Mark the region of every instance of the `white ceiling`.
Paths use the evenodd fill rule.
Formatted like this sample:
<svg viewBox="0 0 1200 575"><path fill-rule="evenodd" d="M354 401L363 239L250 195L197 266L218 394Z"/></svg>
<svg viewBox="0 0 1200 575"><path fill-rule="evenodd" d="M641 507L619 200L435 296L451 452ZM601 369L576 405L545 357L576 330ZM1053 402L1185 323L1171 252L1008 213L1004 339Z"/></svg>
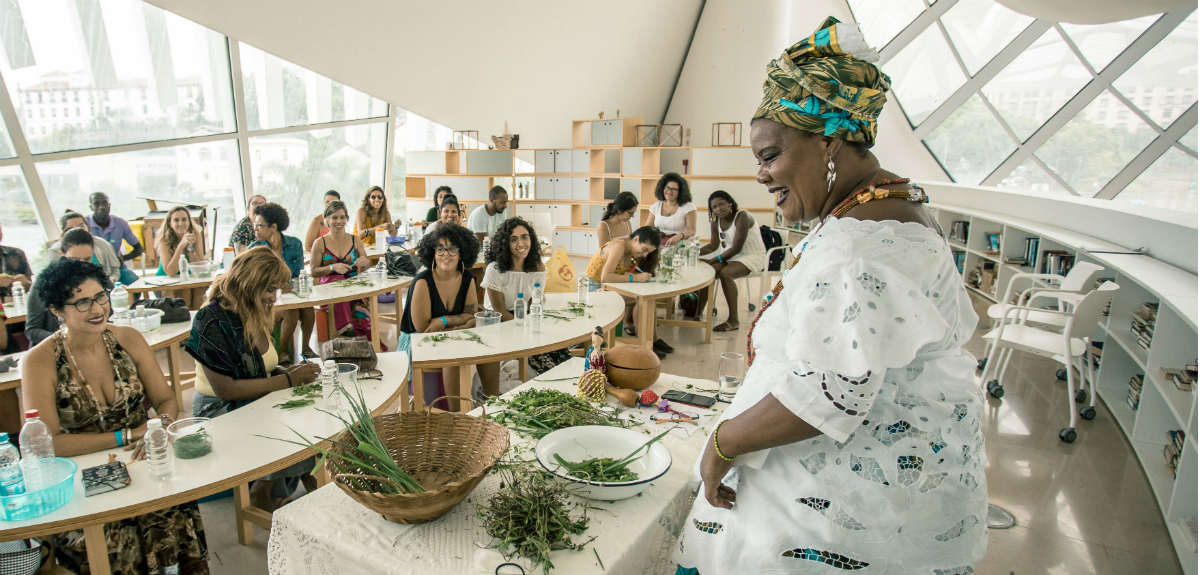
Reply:
<svg viewBox="0 0 1200 575"><path fill-rule="evenodd" d="M660 122L667 108L704 0L523 0L517 3L488 0L427 1L423 0L203 0L145 0L153 4L253 46L450 127L479 130L481 139L502 133L507 119L511 133L521 134L522 148L570 146L570 120L593 118L603 109L611 118L619 107L622 117L644 117L648 124Z"/></svg>
<svg viewBox="0 0 1200 575"><path fill-rule="evenodd" d="M1196 6L1196 0L1006 0L996 0L1000 3L1017 12L1042 19L1079 24L1101 24L1126 20L1154 14L1159 14Z"/></svg>

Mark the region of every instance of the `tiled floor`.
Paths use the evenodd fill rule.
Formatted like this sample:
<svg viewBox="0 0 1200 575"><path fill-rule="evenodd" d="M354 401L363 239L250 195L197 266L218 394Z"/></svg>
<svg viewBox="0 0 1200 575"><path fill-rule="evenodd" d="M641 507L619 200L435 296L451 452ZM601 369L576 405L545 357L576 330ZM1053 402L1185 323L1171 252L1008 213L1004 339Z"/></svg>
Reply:
<svg viewBox="0 0 1200 575"><path fill-rule="evenodd" d="M990 410L984 415L990 501L1012 512L1018 525L1008 530L990 530L988 553L975 572L983 575L1170 574L1182 573L1153 494L1134 453L1107 409L1099 402L1097 418L1089 422L1080 420L1077 442L1068 445L1058 439L1058 430L1066 426L1065 383L1056 380L1054 362L1017 356L1008 371L1003 401L989 398ZM267 573L267 531L256 528L256 542L250 546L238 545L233 520L232 498L201 504L211 556L212 573L219 575ZM660 335L678 350L664 361L663 372L715 380L720 354L727 351L745 353L746 329L753 315L743 310L739 333L713 334L712 345L704 345L702 333L694 329L662 328ZM967 345L970 352L982 353L982 344L977 337ZM385 341L394 340L394 329L389 329Z"/></svg>

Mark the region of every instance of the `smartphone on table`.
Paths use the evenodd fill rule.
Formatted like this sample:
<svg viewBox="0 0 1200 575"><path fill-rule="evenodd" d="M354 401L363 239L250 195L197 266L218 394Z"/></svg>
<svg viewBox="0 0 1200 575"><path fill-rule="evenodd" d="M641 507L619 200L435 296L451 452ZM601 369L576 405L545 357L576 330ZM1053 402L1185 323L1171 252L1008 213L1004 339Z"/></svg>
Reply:
<svg viewBox="0 0 1200 575"><path fill-rule="evenodd" d="M710 408L716 403L716 399L712 397L703 395L683 392L676 390L671 390L663 394L662 397L669 401L702 408Z"/></svg>

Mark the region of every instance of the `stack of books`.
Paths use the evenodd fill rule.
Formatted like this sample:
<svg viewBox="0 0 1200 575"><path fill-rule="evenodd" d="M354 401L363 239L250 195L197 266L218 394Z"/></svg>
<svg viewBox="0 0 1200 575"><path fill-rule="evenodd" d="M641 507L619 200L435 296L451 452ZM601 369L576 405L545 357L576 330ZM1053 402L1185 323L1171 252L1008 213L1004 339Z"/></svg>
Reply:
<svg viewBox="0 0 1200 575"><path fill-rule="evenodd" d="M1184 444L1185 435L1182 430L1170 430L1165 433L1169 441L1164 448L1163 453L1167 468L1171 471L1173 477L1177 476L1176 466Z"/></svg>
<svg viewBox="0 0 1200 575"><path fill-rule="evenodd" d="M1063 275L1064 276L1069 272L1075 261L1075 257L1062 250L1048 250L1043 253L1042 268L1040 273Z"/></svg>
<svg viewBox="0 0 1200 575"><path fill-rule="evenodd" d="M1165 381L1174 384L1176 388L1182 391L1192 391L1196 380L1196 373L1194 370L1190 371L1186 369L1177 369L1164 367L1160 367L1159 371Z"/></svg>
<svg viewBox="0 0 1200 575"><path fill-rule="evenodd" d="M960 244L966 244L968 239L969 226L969 222L965 221L955 221L950 225L949 240Z"/></svg>
<svg viewBox="0 0 1200 575"><path fill-rule="evenodd" d="M1114 280L1110 278L1101 278L1097 279L1093 286L1092 290L1098 289L1103 283ZM1102 312L1102 317L1108 317L1110 314L1112 302L1112 299L1110 299Z"/></svg>
<svg viewBox="0 0 1200 575"><path fill-rule="evenodd" d="M999 256L1001 250L1002 234L1000 233L986 233L985 235L987 247L986 248L985 255L992 256Z"/></svg>
<svg viewBox="0 0 1200 575"><path fill-rule="evenodd" d="M966 253L959 251L952 251L952 255L956 266L960 274L964 271Z"/></svg>
<svg viewBox="0 0 1200 575"><path fill-rule="evenodd" d="M1005 258L1005 263L1018 266L1029 266L1033 265L1036 259L1040 242L1040 238L1035 237L1025 238L1025 246L1024 253L1020 256L1009 257Z"/></svg>
<svg viewBox="0 0 1200 575"><path fill-rule="evenodd" d="M1136 336L1138 345L1144 349L1148 349L1152 341L1158 308L1158 303L1146 302L1142 304L1141 310L1134 312L1131 324L1131 332Z"/></svg>
<svg viewBox="0 0 1200 575"><path fill-rule="evenodd" d="M1130 390L1127 399L1127 403L1132 410L1137 411L1140 400L1140 394L1143 386L1144 374L1134 374L1128 383Z"/></svg>
<svg viewBox="0 0 1200 575"><path fill-rule="evenodd" d="M1099 370L1103 351L1104 341L1092 341L1091 344L1092 348L1091 351L1093 359L1093 368Z"/></svg>

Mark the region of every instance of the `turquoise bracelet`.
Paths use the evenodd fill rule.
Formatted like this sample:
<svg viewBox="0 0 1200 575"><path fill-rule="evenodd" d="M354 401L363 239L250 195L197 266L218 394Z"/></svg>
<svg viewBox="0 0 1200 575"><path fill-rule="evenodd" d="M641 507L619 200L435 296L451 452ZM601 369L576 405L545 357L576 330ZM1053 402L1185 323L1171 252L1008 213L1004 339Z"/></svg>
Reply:
<svg viewBox="0 0 1200 575"><path fill-rule="evenodd" d="M633 283L633 276L631 273L629 276L629 282L632 283Z"/></svg>
<svg viewBox="0 0 1200 575"><path fill-rule="evenodd" d="M121 431L115 431L113 433L117 443L118 447L124 447L125 444L123 440L122 441Z"/></svg>

